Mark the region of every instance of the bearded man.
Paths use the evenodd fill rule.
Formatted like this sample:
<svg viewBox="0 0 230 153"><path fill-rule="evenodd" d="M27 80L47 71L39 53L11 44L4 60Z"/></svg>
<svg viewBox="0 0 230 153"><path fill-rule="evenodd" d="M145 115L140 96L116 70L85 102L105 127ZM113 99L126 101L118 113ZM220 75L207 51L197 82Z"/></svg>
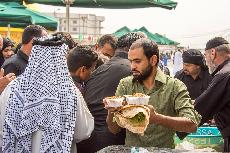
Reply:
<svg viewBox="0 0 230 153"><path fill-rule="evenodd" d="M170 148L175 148L174 139L175 131L192 132L196 131L200 118L199 114L195 111L185 85L179 80L166 75L158 68L159 56L159 52L158 47L156 43L146 38L143 38L136 41L132 44L128 53L128 58L131 64L132 76L127 77L121 80L119 84L115 95L118 96L128 95L132 95L135 93L142 93L146 95L150 96L149 105L150 111L149 124L143 135L136 134L126 130L126 137L125 144L128 146L151 147ZM118 133L121 129L113 120L114 115L111 109L105 106L108 110L107 122L109 130L114 134Z"/></svg>
<svg viewBox="0 0 230 153"><path fill-rule="evenodd" d="M183 69L177 72L175 76L174 77L182 81L186 86L192 99L195 99L205 91L203 90L206 90L212 78L210 74L207 65L206 67L205 59L203 55L199 50L194 49L190 49L182 53L183 63Z"/></svg>
<svg viewBox="0 0 230 153"><path fill-rule="evenodd" d="M230 117L229 119L230 113L230 49L229 42L224 39L225 38L219 37L215 37L207 42L205 50L205 56L210 73L212 73L213 78L210 84L205 92L198 97L195 101L195 108L200 114L202 116L201 125L210 119L214 118L216 125L220 131L224 140L224 152L230 152Z"/></svg>

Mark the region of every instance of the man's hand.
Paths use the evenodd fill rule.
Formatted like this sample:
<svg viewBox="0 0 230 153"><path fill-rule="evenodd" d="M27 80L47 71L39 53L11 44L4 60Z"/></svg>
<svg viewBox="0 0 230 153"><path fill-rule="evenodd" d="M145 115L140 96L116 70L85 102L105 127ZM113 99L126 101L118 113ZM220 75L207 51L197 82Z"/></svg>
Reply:
<svg viewBox="0 0 230 153"><path fill-rule="evenodd" d="M155 108L151 105L146 105L150 110L150 119L149 117L150 124L155 123L156 123L156 122L158 118L157 116L158 114L155 110Z"/></svg>
<svg viewBox="0 0 230 153"><path fill-rule="evenodd" d="M0 92L2 92L9 83L16 78L15 74L14 73L10 73L5 76L4 75L4 69L1 69L0 72Z"/></svg>
<svg viewBox="0 0 230 153"><path fill-rule="evenodd" d="M104 108L108 110L108 114L106 120L106 122L108 126L109 131L114 134L118 133L118 131L119 133L121 129L117 124L117 123L113 121L114 113L112 113L116 111L120 109L119 108L109 107L108 104L108 99L104 98L103 100L104 106Z"/></svg>

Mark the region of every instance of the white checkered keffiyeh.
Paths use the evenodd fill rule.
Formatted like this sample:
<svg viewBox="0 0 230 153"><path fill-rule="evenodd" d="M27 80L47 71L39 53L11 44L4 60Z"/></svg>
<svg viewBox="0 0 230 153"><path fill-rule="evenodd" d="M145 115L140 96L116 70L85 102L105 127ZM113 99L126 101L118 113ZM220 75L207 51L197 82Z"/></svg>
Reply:
<svg viewBox="0 0 230 153"><path fill-rule="evenodd" d="M27 67L24 73L16 79L12 87L12 92L9 99L9 103L7 107L3 133L3 151L7 153L15 153L15 146L17 146L17 153L27 153L31 152L32 146L32 133L40 129L43 131L40 152L43 153L69 153L73 136L76 118L77 90L69 74L66 62L66 45L58 46L46 46L34 45Z"/></svg>

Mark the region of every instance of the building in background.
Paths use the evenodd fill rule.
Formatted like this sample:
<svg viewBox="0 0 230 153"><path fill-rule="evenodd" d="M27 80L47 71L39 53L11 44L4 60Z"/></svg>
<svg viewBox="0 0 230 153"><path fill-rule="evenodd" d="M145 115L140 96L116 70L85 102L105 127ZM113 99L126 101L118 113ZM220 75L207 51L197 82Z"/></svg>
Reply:
<svg viewBox="0 0 230 153"><path fill-rule="evenodd" d="M103 27L102 28L102 23L105 19L105 17L103 16L97 16L94 14L77 14L71 13L70 16L70 33L75 40L82 43L83 44L92 44L96 43L97 39L101 36L101 31ZM66 32L67 30L67 21L66 14L64 13L59 13L55 12L53 13L46 13L49 15L53 16L59 20L58 32L59 31Z"/></svg>

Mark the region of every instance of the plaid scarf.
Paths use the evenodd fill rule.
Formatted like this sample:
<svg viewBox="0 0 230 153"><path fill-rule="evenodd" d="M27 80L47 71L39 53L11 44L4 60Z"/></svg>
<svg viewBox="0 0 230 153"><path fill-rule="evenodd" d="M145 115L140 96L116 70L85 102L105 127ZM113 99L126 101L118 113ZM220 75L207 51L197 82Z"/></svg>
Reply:
<svg viewBox="0 0 230 153"><path fill-rule="evenodd" d="M6 112L6 116L3 129L3 152L14 153L16 149L18 153L28 153L32 151L32 133L39 130L42 130L42 138L40 146L40 153L69 153L73 138L76 116L76 107L79 91L74 84L69 74L66 62L66 45L51 46L34 45L32 51L27 67L24 73L16 79L11 87L12 93L10 94L9 101Z"/></svg>

